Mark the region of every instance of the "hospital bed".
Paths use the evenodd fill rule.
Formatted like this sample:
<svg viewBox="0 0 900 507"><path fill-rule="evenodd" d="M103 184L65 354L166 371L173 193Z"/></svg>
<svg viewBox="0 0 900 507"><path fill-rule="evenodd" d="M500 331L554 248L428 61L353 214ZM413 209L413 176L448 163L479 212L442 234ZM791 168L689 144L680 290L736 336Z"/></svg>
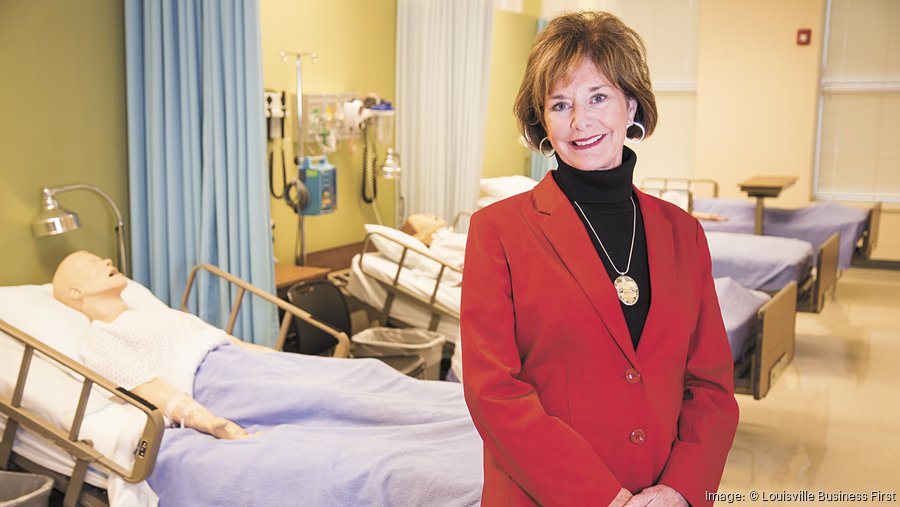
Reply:
<svg viewBox="0 0 900 507"><path fill-rule="evenodd" d="M433 273L460 272L459 267L442 259L425 248L415 246L398 231L394 233L371 232L367 235L362 252L353 258L350 269L344 276L348 294L375 309L385 323L390 319L402 325L424 328L444 333L452 343L458 341L461 289L455 280L445 280ZM797 283L791 280L773 295L747 289L729 278L721 278L716 284L734 358L736 390L759 399L765 396L773 382L792 360L795 340L795 318L797 306ZM462 379L460 346L457 342L451 366L455 379ZM386 241L393 242L393 251L386 253L368 247L376 238L383 246ZM424 259L441 267L423 271L417 263ZM406 261L410 258L418 259L410 264Z"/></svg>
<svg viewBox="0 0 900 507"><path fill-rule="evenodd" d="M839 233L834 233L814 251L810 243L799 239L726 232L706 231L712 264L713 277L730 277L745 287L773 294L790 282L798 283L797 310L817 313L822 311L828 295L833 293L838 278Z"/></svg>
<svg viewBox="0 0 900 507"><path fill-rule="evenodd" d="M188 433L198 441L189 443L191 449L217 440L189 429L164 437L162 412L77 362L77 339L89 323L86 317L53 299L50 285L0 287L0 427L4 428L0 448L0 464L4 468L11 466L54 477L56 488L65 492L64 505L152 505L156 493L169 504L179 503L166 490L148 486L156 475L187 459L198 459L192 450L189 456L178 455L174 445ZM230 335L246 292L285 311L277 341L280 346L293 317L332 333L336 341L335 356L348 356L349 340L345 334L330 329L308 313L211 265L200 265L191 272L181 305L185 311L199 271L229 283L236 297L225 329ZM146 289L131 280L122 296L131 309L163 304ZM177 475L195 488L217 488L202 475L194 476L210 465L182 467ZM439 483L442 473L410 462L411 479L419 482L424 477ZM338 361L290 354L291 358L310 362L310 368L322 368L320 361L344 365L371 364L370 360ZM480 471L480 442L471 427L471 446L477 455L465 466ZM465 476L471 486L460 492L477 499L480 489L480 478ZM253 461L231 465L232 472L242 474L260 464ZM327 492L331 478L326 469L321 479L314 476L304 480L322 483ZM319 460L337 460L342 453L338 445L331 454L318 453ZM402 475L403 471L387 467L380 475ZM278 464L290 475L294 462ZM297 464L312 460L307 456L297 456ZM290 479L295 484L304 476L300 472ZM465 412L460 392L459 412ZM421 381L400 377L414 384ZM336 462L327 464L334 470Z"/></svg>
<svg viewBox="0 0 900 507"><path fill-rule="evenodd" d="M817 248L835 233L840 233L839 269L849 268L854 258L869 259L876 245L882 207L880 201L867 209L849 207L833 202L821 202L797 209L786 209L767 207L764 212L764 235L803 239ZM641 184L642 189L649 192L655 190L660 197L677 202L688 211L719 215L728 219L720 221L701 220L706 231L720 231L752 234L754 230L756 206L751 200L720 199L718 183L707 179L661 178L647 178Z"/></svg>

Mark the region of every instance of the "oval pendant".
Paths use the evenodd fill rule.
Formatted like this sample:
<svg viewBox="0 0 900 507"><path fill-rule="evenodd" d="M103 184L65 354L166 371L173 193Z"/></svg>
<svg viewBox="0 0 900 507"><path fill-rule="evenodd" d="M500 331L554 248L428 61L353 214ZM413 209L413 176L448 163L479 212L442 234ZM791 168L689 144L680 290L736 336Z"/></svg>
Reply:
<svg viewBox="0 0 900 507"><path fill-rule="evenodd" d="M614 286L616 290L618 297L622 303L628 306L632 306L638 301L639 291L637 283L629 276L625 275L620 275L614 282Z"/></svg>

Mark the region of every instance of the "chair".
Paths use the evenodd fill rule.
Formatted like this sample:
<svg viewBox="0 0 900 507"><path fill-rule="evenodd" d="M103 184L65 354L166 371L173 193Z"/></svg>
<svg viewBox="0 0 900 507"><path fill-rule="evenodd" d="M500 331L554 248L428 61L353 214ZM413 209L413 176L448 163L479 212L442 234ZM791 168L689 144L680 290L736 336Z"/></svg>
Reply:
<svg viewBox="0 0 900 507"><path fill-rule="evenodd" d="M290 302L313 315L316 319L350 336L353 334L350 311L346 300L339 287L327 280L315 280L295 284L288 289L287 295ZM293 319L296 339L296 352L311 355L326 355L337 343L331 335L299 319ZM421 376L425 369L425 359L420 355L381 356L375 357L404 374L411 376Z"/></svg>

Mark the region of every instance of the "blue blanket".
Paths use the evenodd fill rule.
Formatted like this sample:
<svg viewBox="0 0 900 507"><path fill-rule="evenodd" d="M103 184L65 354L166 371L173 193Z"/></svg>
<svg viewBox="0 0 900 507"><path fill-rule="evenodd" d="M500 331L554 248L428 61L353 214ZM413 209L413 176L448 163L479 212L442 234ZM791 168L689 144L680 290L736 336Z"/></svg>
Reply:
<svg viewBox="0 0 900 507"><path fill-rule="evenodd" d="M864 231L868 215L868 210L845 206L832 202L820 202L798 209L785 209L766 207L764 213L764 234L799 239L809 242L817 249L835 232L840 232L839 268L849 269L857 241ZM701 221L705 231L716 231L753 234L755 219L755 205L753 201L705 198L694 199L694 210L722 215L729 218L725 221Z"/></svg>
<svg viewBox="0 0 900 507"><path fill-rule="evenodd" d="M712 263L712 273L714 278L729 277L744 287L769 292L776 292L792 281L801 282L809 274L814 254L812 244L802 240L773 236L760 236L748 234L706 231Z"/></svg>
<svg viewBox="0 0 900 507"><path fill-rule="evenodd" d="M167 429L150 485L160 497L160 506L391 505L478 505L482 486L482 443L471 422L459 384L411 379L374 359L333 359L285 353L260 353L227 346L212 351L200 366L195 379L195 398L217 414L231 419L258 435L239 441L225 441L188 429Z"/></svg>

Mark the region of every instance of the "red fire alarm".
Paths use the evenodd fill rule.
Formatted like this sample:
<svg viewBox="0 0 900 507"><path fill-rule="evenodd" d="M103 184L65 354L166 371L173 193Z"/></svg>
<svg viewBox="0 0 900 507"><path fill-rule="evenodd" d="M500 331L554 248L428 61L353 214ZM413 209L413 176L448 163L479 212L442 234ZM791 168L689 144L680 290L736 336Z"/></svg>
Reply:
<svg viewBox="0 0 900 507"><path fill-rule="evenodd" d="M797 34L797 45L803 46L804 45L809 45L811 40L811 29L804 28L802 29L798 29Z"/></svg>

